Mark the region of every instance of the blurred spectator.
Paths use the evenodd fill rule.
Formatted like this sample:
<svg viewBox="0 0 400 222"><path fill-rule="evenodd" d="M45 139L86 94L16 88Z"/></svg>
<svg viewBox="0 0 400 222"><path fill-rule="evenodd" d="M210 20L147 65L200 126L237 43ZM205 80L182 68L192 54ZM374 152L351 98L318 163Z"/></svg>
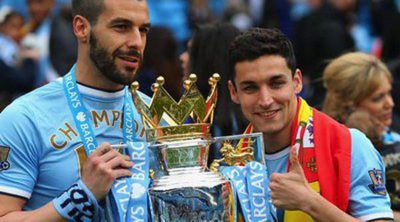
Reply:
<svg viewBox="0 0 400 222"><path fill-rule="evenodd" d="M190 3L188 0L158 0L154 1L147 1L148 7L150 12L151 24L157 26L161 26L169 28L173 33L176 40L180 43L185 42L190 36L190 32L188 19L188 15Z"/></svg>
<svg viewBox="0 0 400 222"><path fill-rule="evenodd" d="M309 91L309 95L304 95L306 100L314 106L319 107L323 100L325 91L320 80L322 75L322 71L325 65L325 61L336 57L347 51L354 49L354 42L350 34L348 29L352 22L351 17L347 12L347 6L339 4L333 6L329 1L319 0L309 0L312 11L295 23L294 34L294 44L296 55L298 59L298 66L303 70L303 77L306 83L310 81L311 85L305 85L304 88Z"/></svg>
<svg viewBox="0 0 400 222"><path fill-rule="evenodd" d="M382 0L380 6L380 15L382 19L379 25L382 29L383 41L383 51L382 58L389 62L393 60L396 60L400 58L400 28L399 30L400 24L400 1L396 0Z"/></svg>
<svg viewBox="0 0 400 222"><path fill-rule="evenodd" d="M385 129L384 125L375 117L371 115L368 111L360 109L351 113L344 124L348 127L350 128L354 128L358 129L362 132L369 138L376 148L381 148L382 146L382 142L383 142L381 137L384 133Z"/></svg>
<svg viewBox="0 0 400 222"><path fill-rule="evenodd" d="M277 28L281 30L287 37L292 37L292 26L293 26L291 17L290 12L291 7L290 0L269 0L265 1L261 0L249 0L250 5L252 14L257 26L265 28ZM258 9L259 13L258 18L254 16L254 12L257 12Z"/></svg>
<svg viewBox="0 0 400 222"><path fill-rule="evenodd" d="M28 23L24 27L22 32L26 35L22 41L22 47L29 48L35 48L40 49L39 74L35 80L35 85L38 86L45 84L47 82L54 80L57 76L51 64L49 56L49 49L50 29L52 20L51 16L51 11L54 5L54 0L26 0L28 8L29 14L29 19Z"/></svg>
<svg viewBox="0 0 400 222"><path fill-rule="evenodd" d="M382 19L379 14L379 1L369 0L358 0L356 7L354 10L355 21L353 25L350 30L351 34L355 41L355 44L357 51L363 52L375 55L376 57L381 58L382 53L382 49L381 28L378 22Z"/></svg>
<svg viewBox="0 0 400 222"><path fill-rule="evenodd" d="M254 24L254 22L250 14L250 12L248 6L244 1L240 0L230 0L229 3L226 7L223 17L223 21L233 24L235 27L242 31L251 28Z"/></svg>
<svg viewBox="0 0 400 222"><path fill-rule="evenodd" d="M38 53L32 50L28 50L24 49L20 51L19 45L20 37L20 30L24 23L23 16L7 7L2 7L0 10L0 111L18 94L25 93L32 89L34 77L35 77L37 65L34 59L38 57Z"/></svg>
<svg viewBox="0 0 400 222"><path fill-rule="evenodd" d="M3 6L9 7L21 14L26 20L28 17L28 13L26 4L26 0L1 0L0 3L0 7L5 7Z"/></svg>
<svg viewBox="0 0 400 222"><path fill-rule="evenodd" d="M349 127L354 127L363 131L374 143L385 159L387 155L395 155L400 149L393 147L400 146L400 134L391 130L393 122L392 119L395 118L392 113L394 103L391 95L392 83L392 77L387 67L378 59L374 56L362 53L348 53L333 60L326 68L323 75L324 83L327 89L327 96L324 103L323 111L340 122L348 124ZM399 195L400 187L389 189L392 198L396 196L398 201L392 200L392 207L397 210L400 210L400 202ZM397 157L397 163L391 164L385 160L386 167L397 166L393 169L400 173L400 161Z"/></svg>
<svg viewBox="0 0 400 222"><path fill-rule="evenodd" d="M140 91L152 97L151 85L155 82L157 77L161 75L166 79L164 86L174 99L176 100L180 99L182 86L182 73L179 66L178 49L177 44L171 31L164 27L153 26L150 30L147 36L147 42L144 54L143 64L140 72L137 76L137 80L140 84Z"/></svg>
<svg viewBox="0 0 400 222"><path fill-rule="evenodd" d="M223 13L224 10L229 0L208 0L209 4L210 7L214 15L218 17L222 17Z"/></svg>
<svg viewBox="0 0 400 222"><path fill-rule="evenodd" d="M382 0L380 3L379 19L380 18L379 22L378 27L381 27L382 31L383 49L382 55L382 59L387 62L388 66L392 73L394 78L393 87L393 96L395 104L400 104L400 29L397 27L400 27L400 0ZM400 115L400 105L394 107L396 115Z"/></svg>
<svg viewBox="0 0 400 222"><path fill-rule="evenodd" d="M4 7L0 8L0 26L1 24L0 33L0 55L1 59L6 65L13 66L16 64L19 48L19 43L21 38L20 31L21 28L24 24L24 20L22 16L18 13L10 8L11 7Z"/></svg>
<svg viewBox="0 0 400 222"><path fill-rule="evenodd" d="M203 24L208 23L215 19L210 7L209 0L190 0L190 5L189 16L190 26L193 27L198 24Z"/></svg>
<svg viewBox="0 0 400 222"><path fill-rule="evenodd" d="M179 58L180 60L183 73L184 77L187 78L189 76L190 72L190 58L189 51L191 50L192 44L193 39L190 39L187 43L186 50L183 52L181 54Z"/></svg>
<svg viewBox="0 0 400 222"><path fill-rule="evenodd" d="M291 5L290 16L293 21L297 21L298 20L309 13L310 13L311 9L310 7L309 0L291 0Z"/></svg>
<svg viewBox="0 0 400 222"><path fill-rule="evenodd" d="M391 74L385 65L378 59L374 56L358 52L359 53L348 53L333 60L326 68L323 75L324 85L328 91L324 102L323 111L342 123L345 123L351 113L360 108L366 110L381 122L387 130L388 135L385 139L388 143L393 139L397 140L397 134L388 130L391 126L393 117L392 112L394 105L392 97L390 93L392 88L392 78ZM393 137L388 134L394 135Z"/></svg>
<svg viewBox="0 0 400 222"><path fill-rule="evenodd" d="M229 45L240 32L233 25L227 24L214 23L201 26L195 31L189 45L188 52L184 52L180 57L184 68L189 67L189 71L185 73L185 79L187 78L189 73L195 73L198 78L196 83L204 96L208 96L210 87L208 81L212 74L217 73L221 76L219 87L219 92L217 105L215 113L215 120L213 126L212 132L214 136L229 135L243 133L247 123L241 116L240 108L230 100L227 86L228 76L231 72L228 65L228 53ZM188 67L185 63L189 63Z"/></svg>
<svg viewBox="0 0 400 222"><path fill-rule="evenodd" d="M25 19L29 19L28 6L27 8L26 0L0 0L0 7L4 6L8 6L12 8L18 12L22 14L22 15ZM53 8L54 14L58 14L60 7L66 4L70 4L71 2L71 0L55 0L55 7Z"/></svg>
<svg viewBox="0 0 400 222"><path fill-rule="evenodd" d="M77 58L77 41L74 35L72 28L72 16L71 5L65 5L61 9L59 14L54 16L51 26L49 49L50 51L50 58L51 64L54 68L58 75L62 76L66 74L70 69L75 62Z"/></svg>

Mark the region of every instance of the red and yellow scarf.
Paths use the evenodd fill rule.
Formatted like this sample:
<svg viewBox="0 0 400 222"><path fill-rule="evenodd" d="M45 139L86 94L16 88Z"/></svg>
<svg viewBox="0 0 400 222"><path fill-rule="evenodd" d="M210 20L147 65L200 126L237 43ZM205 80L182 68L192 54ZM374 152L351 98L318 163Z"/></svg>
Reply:
<svg viewBox="0 0 400 222"><path fill-rule="evenodd" d="M306 178L313 190L319 193L326 199L342 210L346 212L348 207L348 200L350 188L351 145L351 139L349 130L345 127L319 111L310 107L304 100L299 97L298 99L296 117L292 124L291 135L291 146L295 146L296 150ZM303 212L299 211L284 211L284 222L291 222L300 221L304 222L313 221L311 217Z"/></svg>

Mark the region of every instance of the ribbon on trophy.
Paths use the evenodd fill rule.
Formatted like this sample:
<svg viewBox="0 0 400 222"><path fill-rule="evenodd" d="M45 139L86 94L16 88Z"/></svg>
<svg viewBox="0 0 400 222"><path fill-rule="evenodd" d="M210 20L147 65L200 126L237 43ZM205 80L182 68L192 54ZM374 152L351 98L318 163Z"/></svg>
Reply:
<svg viewBox="0 0 400 222"><path fill-rule="evenodd" d="M268 184L269 181L266 167L262 164L254 161L247 163L245 167L237 166L221 166L220 171L224 176L230 180L233 185L234 193L239 201L241 209L241 213L244 221L248 222L259 221L267 222L272 221L272 216L271 211L274 210L270 200ZM234 221L237 221L236 216Z"/></svg>
<svg viewBox="0 0 400 222"><path fill-rule="evenodd" d="M130 196L128 208L127 217L128 221L147 221L149 215L148 214L149 199L148 188L150 182L149 177L149 159L147 145L146 141L138 141L135 137L134 120L133 109L134 107L131 94L128 92L128 88L126 86L125 98L125 102L124 113L125 119L123 128L124 138L124 142L129 145L128 153L134 165L131 169L132 174L130 182L132 182L130 192Z"/></svg>
<svg viewBox="0 0 400 222"><path fill-rule="evenodd" d="M134 122L134 113L131 95L127 87L125 87L124 104L124 113L123 134L124 142L129 145L127 152L135 166L131 168L132 173L132 177L128 178L119 178L114 183L109 196L113 220L118 222L133 221L148 221L148 196L149 174L149 167L146 143L135 137ZM71 70L63 79L63 85L68 104L83 144L85 149L86 155L89 156L98 146L93 129L93 127L89 120L90 114L84 105L83 100L78 88L75 75L75 65Z"/></svg>

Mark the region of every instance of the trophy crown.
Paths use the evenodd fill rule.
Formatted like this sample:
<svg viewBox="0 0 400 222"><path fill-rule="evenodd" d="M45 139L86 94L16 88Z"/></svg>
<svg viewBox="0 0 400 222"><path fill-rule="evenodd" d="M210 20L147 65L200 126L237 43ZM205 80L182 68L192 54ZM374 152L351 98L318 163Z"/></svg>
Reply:
<svg viewBox="0 0 400 222"><path fill-rule="evenodd" d="M138 96L139 83L135 82L131 84L131 90L134 103L138 111L142 117L143 124L146 130L146 136L149 141L155 140L166 141L178 138L183 139L188 138L204 138L209 136L210 131L210 127L213 121L217 98L217 84L220 79L219 74L215 73L210 78L208 82L210 86L210 93L206 100L199 90L196 84L198 77L194 74L190 74L188 79L183 82L184 92L178 103L173 99L163 86L165 82L164 77L160 76L156 79L156 82L152 84L153 97L149 106Z"/></svg>

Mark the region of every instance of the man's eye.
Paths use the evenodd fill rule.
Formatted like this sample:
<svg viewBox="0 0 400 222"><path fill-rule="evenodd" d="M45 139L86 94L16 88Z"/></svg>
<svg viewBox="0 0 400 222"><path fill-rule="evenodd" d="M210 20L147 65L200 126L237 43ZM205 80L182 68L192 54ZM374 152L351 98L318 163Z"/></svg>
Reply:
<svg viewBox="0 0 400 222"><path fill-rule="evenodd" d="M140 32L146 34L149 32L149 28L145 27L143 27L139 29Z"/></svg>
<svg viewBox="0 0 400 222"><path fill-rule="evenodd" d="M271 85L272 88L275 89L281 88L285 83L283 82L273 82Z"/></svg>
<svg viewBox="0 0 400 222"><path fill-rule="evenodd" d="M242 88L243 91L248 92L253 92L257 90L257 87L253 86L246 86Z"/></svg>
<svg viewBox="0 0 400 222"><path fill-rule="evenodd" d="M119 31L124 31L129 29L129 26L125 24L118 24L120 25L116 25L113 27Z"/></svg>

